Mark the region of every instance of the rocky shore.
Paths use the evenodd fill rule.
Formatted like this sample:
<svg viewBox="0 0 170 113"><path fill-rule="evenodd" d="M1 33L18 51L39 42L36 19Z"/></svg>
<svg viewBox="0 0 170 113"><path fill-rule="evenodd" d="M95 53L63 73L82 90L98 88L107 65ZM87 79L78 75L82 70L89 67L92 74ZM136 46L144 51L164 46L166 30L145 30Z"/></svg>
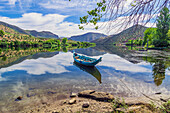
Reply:
<svg viewBox="0 0 170 113"><path fill-rule="evenodd" d="M69 98L58 100L60 101L53 101L53 103L49 103L51 102L47 100L42 102L41 103L36 105L33 107L28 107L23 110L19 111L22 113L69 113L113 113L117 111L125 112L129 113L128 112L142 113L145 112L150 113L154 113L162 112L162 110L157 108L165 103L168 103L170 100L170 95L164 95L159 93L151 96L148 96L144 95L143 97L119 98L108 93L102 92L97 92L93 90L87 90L77 93L71 93L69 96ZM54 95L53 99L55 96L55 94L52 95ZM170 108L168 107L167 108L166 110ZM170 104L169 102L168 106L169 106Z"/></svg>

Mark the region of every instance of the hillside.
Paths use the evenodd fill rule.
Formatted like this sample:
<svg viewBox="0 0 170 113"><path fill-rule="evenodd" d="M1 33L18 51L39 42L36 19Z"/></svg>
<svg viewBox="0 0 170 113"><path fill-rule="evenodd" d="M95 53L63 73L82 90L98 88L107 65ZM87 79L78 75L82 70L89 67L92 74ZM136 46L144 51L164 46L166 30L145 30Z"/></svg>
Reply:
<svg viewBox="0 0 170 113"><path fill-rule="evenodd" d="M17 32L23 34L27 34L28 36L28 33L24 30L18 27L4 22L0 21L0 25L2 25L12 29Z"/></svg>
<svg viewBox="0 0 170 113"><path fill-rule="evenodd" d="M109 36L104 38L102 38L92 41L93 43L100 44L105 44L103 45L107 44L105 45L109 44L112 44L118 42L116 43L121 42L125 42L130 39L135 39L141 37L145 36L144 35L144 31L145 31L147 27L143 27L145 26L137 25L139 26L133 26L125 30L118 34Z"/></svg>
<svg viewBox="0 0 170 113"><path fill-rule="evenodd" d="M38 32L34 30L24 30L18 27L4 22L0 21L0 30L2 30L9 33L14 34L20 33L21 34L31 35L35 37L39 37L50 38L59 38L58 35L52 33L47 31Z"/></svg>
<svg viewBox="0 0 170 113"><path fill-rule="evenodd" d="M58 35L52 33L48 31L36 32L38 31L32 30L26 30L27 33L35 37L39 37L50 38L57 38L58 39L59 38Z"/></svg>
<svg viewBox="0 0 170 113"><path fill-rule="evenodd" d="M83 42L82 41L90 42L94 40L98 39L102 37L106 37L106 35L99 33L90 33L92 32L81 35L73 36L68 39L70 40L79 41Z"/></svg>

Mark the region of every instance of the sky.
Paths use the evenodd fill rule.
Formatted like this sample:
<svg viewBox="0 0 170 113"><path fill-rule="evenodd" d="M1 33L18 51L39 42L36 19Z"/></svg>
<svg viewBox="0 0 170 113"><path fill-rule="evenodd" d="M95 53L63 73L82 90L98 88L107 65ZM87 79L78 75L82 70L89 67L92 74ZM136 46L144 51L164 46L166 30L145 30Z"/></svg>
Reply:
<svg viewBox="0 0 170 113"><path fill-rule="evenodd" d="M85 26L85 30L81 30L78 28L79 20L80 17L87 15L87 11L94 9L96 7L96 3L100 1L101 0L71 0L69 3L69 0L0 0L0 21L6 22L10 24L15 25L23 29L27 30L48 31L49 31L58 35L61 37L69 37L75 35L80 35L89 32L94 32L103 33L107 35L110 35L118 33L115 27L114 29L113 29L109 32L108 33L107 27L103 27L98 30L94 30L94 26L90 25ZM108 22L99 22L98 24L99 26L104 24ZM117 19L119 23L121 17ZM129 4L132 0L128 0ZM128 5L126 6L128 9Z"/></svg>

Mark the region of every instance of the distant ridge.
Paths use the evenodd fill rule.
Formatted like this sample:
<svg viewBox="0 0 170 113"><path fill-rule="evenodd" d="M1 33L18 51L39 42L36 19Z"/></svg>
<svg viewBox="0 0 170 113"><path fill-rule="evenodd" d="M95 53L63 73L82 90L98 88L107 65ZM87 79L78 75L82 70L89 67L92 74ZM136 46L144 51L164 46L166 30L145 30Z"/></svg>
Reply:
<svg viewBox="0 0 170 113"><path fill-rule="evenodd" d="M103 45L113 44L115 42L120 42L127 41L129 39L133 39L141 37L145 36L144 35L144 31L148 28L140 25L136 25L134 26L133 26L123 31L122 32L115 35L111 35L107 37L97 39L91 42L98 44L105 44Z"/></svg>
<svg viewBox="0 0 170 113"><path fill-rule="evenodd" d="M50 38L59 38L58 35L55 34L51 32L47 31L38 32L35 30L24 30L14 25L13 25L0 21L0 25L2 25L12 29L17 32L22 34L31 35L35 37L39 37Z"/></svg>
<svg viewBox="0 0 170 113"><path fill-rule="evenodd" d="M90 42L94 40L98 39L102 37L106 37L107 35L99 33L95 33L91 32L81 35L73 36L68 39L76 41L81 41L82 42L83 41Z"/></svg>
<svg viewBox="0 0 170 113"><path fill-rule="evenodd" d="M57 38L58 40L59 36L48 31L37 32L36 30L26 30L27 33L33 36L38 37L51 38Z"/></svg>

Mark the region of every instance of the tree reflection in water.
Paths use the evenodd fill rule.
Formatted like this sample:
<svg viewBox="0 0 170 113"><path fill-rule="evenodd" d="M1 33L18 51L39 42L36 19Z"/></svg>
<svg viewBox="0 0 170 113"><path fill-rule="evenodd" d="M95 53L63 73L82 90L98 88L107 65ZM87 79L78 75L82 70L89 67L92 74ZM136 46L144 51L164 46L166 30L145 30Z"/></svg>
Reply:
<svg viewBox="0 0 170 113"><path fill-rule="evenodd" d="M169 60L170 62L170 58L166 53L168 52L160 51L155 51L154 54L152 53L147 56L143 57L144 60L151 63L152 67L153 76L155 85L160 86L165 78L166 70L166 69L170 70L170 64Z"/></svg>

